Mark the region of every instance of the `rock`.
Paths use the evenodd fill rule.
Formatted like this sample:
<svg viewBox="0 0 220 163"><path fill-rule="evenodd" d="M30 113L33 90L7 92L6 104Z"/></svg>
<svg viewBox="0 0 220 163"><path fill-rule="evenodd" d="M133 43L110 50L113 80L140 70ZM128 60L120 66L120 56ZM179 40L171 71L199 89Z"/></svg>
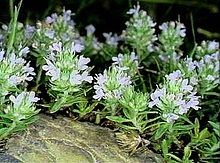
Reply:
<svg viewBox="0 0 220 163"><path fill-rule="evenodd" d="M45 115L41 115L38 121L31 125L24 131L14 135L7 141L6 148L6 153L4 154L5 160L11 163L16 163L20 161L27 163L149 163L160 162L160 159L155 156L152 152L149 155L145 154L134 156L129 157L118 145L115 139L115 136L113 131L107 128L101 127L90 123L82 122L75 121L69 118L65 117L59 117L55 119L51 117ZM0 155L0 162L4 162L1 157Z"/></svg>

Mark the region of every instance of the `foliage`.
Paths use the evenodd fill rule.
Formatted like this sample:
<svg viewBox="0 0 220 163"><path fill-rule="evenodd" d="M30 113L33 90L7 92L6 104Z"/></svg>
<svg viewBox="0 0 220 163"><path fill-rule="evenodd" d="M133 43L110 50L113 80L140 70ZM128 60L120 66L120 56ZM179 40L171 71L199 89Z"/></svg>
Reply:
<svg viewBox="0 0 220 163"><path fill-rule="evenodd" d="M77 118L87 120L89 116L91 121L99 124L104 121L110 121L113 127L122 133L117 134L120 143L132 154L141 146L146 149L148 144L150 149L161 154L166 162L214 162L219 159L219 145L220 141L219 132L218 108L219 92L219 43L212 41L204 41L200 44L196 44L194 49L188 54L181 50L186 34L186 28L180 21L165 22L160 25L156 25L151 17L137 5L127 12L132 17L126 23L126 28L119 36L112 33L103 33L105 40L101 41L94 36L95 28L92 24L86 27L87 35L81 35L72 19L73 12L64 9L62 13L55 13L38 22L33 26L17 22L18 11L15 7L14 17L11 24L2 26L0 33L0 121L0 139L5 138L14 132L21 130L34 121L40 110L33 104L37 102L43 112L48 111L52 114L56 112L61 114L65 111L69 111ZM146 78L146 73L151 78L150 86ZM108 64L112 59L112 65Z"/></svg>

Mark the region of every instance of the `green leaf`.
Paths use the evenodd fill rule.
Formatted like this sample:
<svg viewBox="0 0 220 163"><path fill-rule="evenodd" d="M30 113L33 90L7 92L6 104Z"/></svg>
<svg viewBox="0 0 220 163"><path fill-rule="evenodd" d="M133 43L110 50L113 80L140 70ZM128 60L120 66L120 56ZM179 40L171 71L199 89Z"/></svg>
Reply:
<svg viewBox="0 0 220 163"><path fill-rule="evenodd" d="M8 129L9 128L4 127L6 128L1 128L0 131L0 136L6 133Z"/></svg>
<svg viewBox="0 0 220 163"><path fill-rule="evenodd" d="M194 126L192 125L175 125L173 128L173 130L180 130L178 131L190 130L194 128Z"/></svg>
<svg viewBox="0 0 220 163"><path fill-rule="evenodd" d="M123 108L123 112L127 118L132 119L135 117L135 112L134 114L135 111L127 108Z"/></svg>
<svg viewBox="0 0 220 163"><path fill-rule="evenodd" d="M155 140L156 140L160 138L165 134L169 127L169 123L164 124L160 125L160 126L157 130L154 136Z"/></svg>
<svg viewBox="0 0 220 163"><path fill-rule="evenodd" d="M138 128L136 127L126 125L120 124L119 125L120 127L125 129L128 130L138 130Z"/></svg>
<svg viewBox="0 0 220 163"><path fill-rule="evenodd" d="M61 98L57 100L51 108L49 108L50 113L54 113L58 111L60 109L62 109L60 108L64 105L62 104L66 101L62 98Z"/></svg>
<svg viewBox="0 0 220 163"><path fill-rule="evenodd" d="M182 160L178 157L173 154L169 153L166 155L169 156L179 162L182 163Z"/></svg>
<svg viewBox="0 0 220 163"><path fill-rule="evenodd" d="M189 160L189 159L191 155L191 150L189 146L185 146L187 147L184 147L184 153L183 160Z"/></svg>
<svg viewBox="0 0 220 163"><path fill-rule="evenodd" d="M199 131L200 127L199 121L196 117L194 124L195 123L194 132L196 139L199 135Z"/></svg>
<svg viewBox="0 0 220 163"><path fill-rule="evenodd" d="M162 142L161 146L164 157L166 158L166 157L168 153L168 149L169 151L166 139L165 138Z"/></svg>
<svg viewBox="0 0 220 163"><path fill-rule="evenodd" d="M220 136L220 124L217 122L215 123L211 121L208 121L208 123L212 126L215 133L219 138Z"/></svg>
<svg viewBox="0 0 220 163"><path fill-rule="evenodd" d="M110 120L118 123L128 122L132 121L130 120L122 117L116 116L106 116L106 118Z"/></svg>
<svg viewBox="0 0 220 163"><path fill-rule="evenodd" d="M199 140L203 140L210 137L211 135L207 128L203 129L199 134Z"/></svg>

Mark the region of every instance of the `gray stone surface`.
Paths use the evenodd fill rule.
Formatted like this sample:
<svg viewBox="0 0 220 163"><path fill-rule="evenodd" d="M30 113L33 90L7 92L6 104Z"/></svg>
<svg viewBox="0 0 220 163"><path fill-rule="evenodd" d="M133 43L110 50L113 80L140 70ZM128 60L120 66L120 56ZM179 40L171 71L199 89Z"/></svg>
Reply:
<svg viewBox="0 0 220 163"><path fill-rule="evenodd" d="M7 150L5 154L0 155L0 162L16 163L20 161L27 163L149 163L160 162L159 158L151 152L149 154L141 154L137 156L133 156L129 157L127 153L123 151L118 145L115 139L115 135L113 131L109 129L94 125L94 124L75 121L69 118L63 117L59 117L55 119L45 115L40 115L40 119L36 122L28 127L28 129L15 135L8 140L6 146Z"/></svg>

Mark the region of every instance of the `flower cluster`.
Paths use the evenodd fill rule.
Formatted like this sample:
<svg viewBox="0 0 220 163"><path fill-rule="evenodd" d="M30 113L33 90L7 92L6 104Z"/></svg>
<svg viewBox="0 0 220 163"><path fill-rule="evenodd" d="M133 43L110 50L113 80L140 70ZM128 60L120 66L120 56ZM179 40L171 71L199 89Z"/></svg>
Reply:
<svg viewBox="0 0 220 163"><path fill-rule="evenodd" d="M185 77L190 78L190 84L194 85L197 87L198 91L198 93L202 95L202 96L207 92L211 91L214 88L219 84L220 77L219 76L219 52L215 52L215 53L208 55L206 55L203 57L198 61L194 60L191 58L187 58L181 62L178 66L181 71L184 75Z"/></svg>
<svg viewBox="0 0 220 163"><path fill-rule="evenodd" d="M198 59L202 59L205 55L210 55L215 53L219 53L219 43L215 41L202 41L200 46L197 46L196 49L196 56L194 56Z"/></svg>
<svg viewBox="0 0 220 163"><path fill-rule="evenodd" d="M35 109L34 104L35 103L40 99L37 97L35 97L35 92L31 91L32 92L27 92L23 91L15 97L16 96L11 95L9 98L12 103L13 103L12 105L8 105L6 109L4 111L8 116L12 117L11 119L15 121L19 121L25 119L27 119L35 115L40 111Z"/></svg>
<svg viewBox="0 0 220 163"><path fill-rule="evenodd" d="M220 75L219 77L220 70L220 66L219 62L220 58L219 56L219 52L217 52L210 55L205 55L201 60L197 62L197 69L199 81L199 87L200 85L199 92L202 94L211 90L217 86L220 82Z"/></svg>
<svg viewBox="0 0 220 163"><path fill-rule="evenodd" d="M45 60L43 59L48 52L50 52L49 47L52 44L56 42L61 42L64 44L69 43L67 42L72 42L72 40L76 40L74 41L77 42L81 43L80 37L78 31L75 29L74 24L75 24L71 17L73 15L70 10L65 11L65 9L62 14L58 15L55 13L50 16L47 17L44 21L40 22L38 22L35 29L31 28L29 28L29 32L26 33L28 33L32 31L36 31L33 40L32 47L34 48L34 52L33 55L38 58L37 59L38 65L42 65L42 64L46 63L41 61Z"/></svg>
<svg viewBox="0 0 220 163"><path fill-rule="evenodd" d="M108 70L109 71L105 70L103 74L96 74L96 78L95 76L96 81L94 86L95 92L96 93L93 97L93 98L98 100L105 99L119 99L121 96L123 90L131 84L130 77L131 76L129 76L121 70L118 69L114 67L113 67Z"/></svg>
<svg viewBox="0 0 220 163"><path fill-rule="evenodd" d="M46 58L45 59L47 64L43 65L43 70L45 70L47 75L51 77L50 81L51 83L51 89L54 90L61 92L67 91L67 92L71 93L79 91L81 83L87 82L91 83L93 78L89 74L90 69L87 65L90 61L90 59L82 56L77 57L75 53L80 52L83 48L83 46L79 44L75 44L74 41L70 46L65 46L60 42L58 43L53 43L50 47L51 54Z"/></svg>
<svg viewBox="0 0 220 163"><path fill-rule="evenodd" d="M161 60L166 61L171 60L172 62L174 61L176 62L180 58L182 54L181 53L177 53L178 48L183 44L183 40L186 35L186 31L185 27L182 23L178 22L174 22L173 21L169 22L166 22L159 26L159 28L162 32L161 33L158 37L159 41L161 44L159 47L159 51L160 55L159 56Z"/></svg>
<svg viewBox="0 0 220 163"><path fill-rule="evenodd" d="M197 61L196 61L191 58L187 58L189 57L186 58L179 63L178 66L179 69L183 75L185 77L189 79L189 83L194 86L197 86L199 83L197 71L197 65L198 65Z"/></svg>
<svg viewBox="0 0 220 163"><path fill-rule="evenodd" d="M102 48L103 47L102 43L98 41L98 40L95 36L95 30L96 30L94 26L90 24L91 25L86 26L85 28L86 32L86 36L83 37L82 35L80 38L81 41L85 47L84 51L83 52L85 56L89 57L93 56L94 60L96 55L97 56Z"/></svg>
<svg viewBox="0 0 220 163"><path fill-rule="evenodd" d="M2 49L0 52L0 96L4 96L8 94L10 92L8 91L16 90L17 87L16 86L22 83L23 83L24 85L25 81L30 81L34 78L33 77L31 77L35 75L34 68L30 67L30 63L28 62L27 64L25 60L19 57L18 57L13 53L9 54L11 55L6 56L5 51Z"/></svg>
<svg viewBox="0 0 220 163"><path fill-rule="evenodd" d="M13 40L13 47L11 47L10 52L14 52L15 53L19 55L17 56L22 56L18 54L21 49L21 48L28 49L28 46L30 46L32 42L32 40L31 40L34 35L36 31L35 27L30 25L25 25L19 22L18 22L16 26L16 36ZM7 25L3 24L2 26L3 30L1 31L0 32L0 47L5 48L5 47L10 40L10 38L6 36L11 33L12 24ZM26 51L26 55L28 52L30 51ZM25 45L27 47L22 47ZM2 36L1 34L2 32ZM25 52L24 50L23 52ZM25 54L24 56L26 56Z"/></svg>
<svg viewBox="0 0 220 163"><path fill-rule="evenodd" d="M178 119L180 115L186 114L190 108L197 110L201 107L197 106L199 105L199 96L196 96L197 92L195 91L193 86L189 84L189 79L185 79L180 70L178 70L173 72L168 75L166 75L164 84L155 90L155 92L150 95L152 101L148 103L150 108L151 107L155 106L160 109L163 118L169 123Z"/></svg>
<svg viewBox="0 0 220 163"><path fill-rule="evenodd" d="M138 56L133 52L129 55L130 54L120 54L116 57L112 57L112 61L114 61L113 64L115 66L119 69L125 71L129 76L134 77L134 76L137 72L139 64Z"/></svg>
<svg viewBox="0 0 220 163"><path fill-rule="evenodd" d="M133 15L130 19L130 20L126 22L126 26L127 26L126 30L123 31L122 36L123 39L136 50L138 55L141 60L146 56L146 53L152 52L154 49L153 42L157 40L157 38L155 34L154 36L155 30L153 27L155 27L156 23L154 23L151 17L147 15L146 11L140 10L140 6L138 5L136 6L134 6L134 8L129 10L127 13ZM141 53L144 52L143 54Z"/></svg>

